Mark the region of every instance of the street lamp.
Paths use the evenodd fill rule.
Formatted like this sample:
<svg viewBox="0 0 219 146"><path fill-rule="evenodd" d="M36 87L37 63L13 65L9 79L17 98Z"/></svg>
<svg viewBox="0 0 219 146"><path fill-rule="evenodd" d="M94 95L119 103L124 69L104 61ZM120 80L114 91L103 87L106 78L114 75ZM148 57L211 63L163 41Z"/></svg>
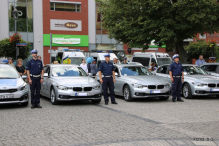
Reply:
<svg viewBox="0 0 219 146"><path fill-rule="evenodd" d="M14 9L12 12L13 16L15 20L15 34L17 34L17 20L18 16L22 16L23 13L20 11L19 12L15 6ZM16 49L15 47L16 51L16 61L17 59L18 52L17 45L17 41L16 44Z"/></svg>

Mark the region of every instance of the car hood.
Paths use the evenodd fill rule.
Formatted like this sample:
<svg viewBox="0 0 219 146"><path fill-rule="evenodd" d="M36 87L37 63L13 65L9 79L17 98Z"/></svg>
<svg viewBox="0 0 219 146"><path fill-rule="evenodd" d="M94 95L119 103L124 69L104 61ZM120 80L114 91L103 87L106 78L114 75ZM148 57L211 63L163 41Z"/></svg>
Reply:
<svg viewBox="0 0 219 146"><path fill-rule="evenodd" d="M0 79L0 89L11 89L18 88L23 85L26 84L23 80L22 78L17 78L15 79Z"/></svg>
<svg viewBox="0 0 219 146"><path fill-rule="evenodd" d="M186 75L185 78L185 80L191 81L192 80L196 82L207 83L212 83L216 82L219 83L219 78L214 76L208 75Z"/></svg>
<svg viewBox="0 0 219 146"><path fill-rule="evenodd" d="M61 85L69 87L80 86L82 85L86 86L97 85L100 83L96 81L92 78L90 77L53 77L51 80L54 82L56 83L54 84Z"/></svg>
<svg viewBox="0 0 219 146"><path fill-rule="evenodd" d="M154 85L159 84L157 85L161 84L170 83L170 81L165 78L157 76L152 75L148 76L147 75L143 76L129 76L125 77L125 80L127 80L133 83L136 83L146 85Z"/></svg>

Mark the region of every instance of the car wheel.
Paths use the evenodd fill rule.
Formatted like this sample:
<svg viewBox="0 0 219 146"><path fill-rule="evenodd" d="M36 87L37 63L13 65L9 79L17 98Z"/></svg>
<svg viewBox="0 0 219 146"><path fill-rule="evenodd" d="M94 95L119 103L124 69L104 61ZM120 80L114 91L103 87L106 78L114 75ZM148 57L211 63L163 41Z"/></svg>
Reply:
<svg viewBox="0 0 219 146"><path fill-rule="evenodd" d="M22 105L20 106L28 106L28 103L30 102L25 102L20 104Z"/></svg>
<svg viewBox="0 0 219 146"><path fill-rule="evenodd" d="M168 97L159 97L160 100L168 100L170 98Z"/></svg>
<svg viewBox="0 0 219 146"><path fill-rule="evenodd" d="M97 100L91 100L93 104L99 104L101 101L101 99Z"/></svg>
<svg viewBox="0 0 219 146"><path fill-rule="evenodd" d="M192 95L190 85L186 83L186 84L183 85L183 91L182 91L184 98L188 99L192 98Z"/></svg>
<svg viewBox="0 0 219 146"><path fill-rule="evenodd" d="M50 99L52 104L54 105L58 104L57 99L56 101L56 96L54 88L52 88L50 94Z"/></svg>
<svg viewBox="0 0 219 146"><path fill-rule="evenodd" d="M124 89L123 90L123 96L126 102L127 101L129 102L133 100L132 96L131 98L131 93L130 89L128 85L125 85Z"/></svg>

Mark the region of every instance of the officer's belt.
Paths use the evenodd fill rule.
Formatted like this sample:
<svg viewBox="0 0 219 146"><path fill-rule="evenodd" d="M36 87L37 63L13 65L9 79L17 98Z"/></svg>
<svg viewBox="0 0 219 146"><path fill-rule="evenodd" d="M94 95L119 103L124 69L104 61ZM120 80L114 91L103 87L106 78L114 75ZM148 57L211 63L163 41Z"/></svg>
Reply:
<svg viewBox="0 0 219 146"><path fill-rule="evenodd" d="M174 76L172 77L180 78L182 76Z"/></svg>
<svg viewBox="0 0 219 146"><path fill-rule="evenodd" d="M30 74L30 76L36 77L40 77L40 75L34 75Z"/></svg>
<svg viewBox="0 0 219 146"><path fill-rule="evenodd" d="M111 76L103 76L106 77L113 77Z"/></svg>

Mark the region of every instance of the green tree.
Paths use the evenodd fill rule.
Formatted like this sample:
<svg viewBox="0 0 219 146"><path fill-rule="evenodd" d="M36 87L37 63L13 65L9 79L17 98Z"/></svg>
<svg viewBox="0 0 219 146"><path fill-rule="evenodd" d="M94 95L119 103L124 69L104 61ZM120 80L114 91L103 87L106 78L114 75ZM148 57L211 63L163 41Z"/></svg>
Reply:
<svg viewBox="0 0 219 146"><path fill-rule="evenodd" d="M15 59L16 57L16 51L15 49L16 43L14 42L11 43L9 39L10 38L6 38L0 41L0 57L11 57ZM22 58L23 59L27 58L30 54L29 49L30 51L30 43L27 43L27 46L25 46L19 47L19 53L18 58ZM20 43L26 43L25 41L21 39Z"/></svg>
<svg viewBox="0 0 219 146"><path fill-rule="evenodd" d="M163 43L169 44L175 44L179 51L181 58L181 62L185 63L187 60L187 56L183 46L183 40L189 38L195 37L199 33L203 34L205 32L211 33L218 32L219 28L218 22L219 20L219 7L216 0L96 0L100 5L100 10L102 14L103 27L108 30L109 36L110 38L114 38L119 41L127 44L131 47L140 47L144 50L148 48L148 44L153 40L159 45ZM146 42L146 46L144 45Z"/></svg>

